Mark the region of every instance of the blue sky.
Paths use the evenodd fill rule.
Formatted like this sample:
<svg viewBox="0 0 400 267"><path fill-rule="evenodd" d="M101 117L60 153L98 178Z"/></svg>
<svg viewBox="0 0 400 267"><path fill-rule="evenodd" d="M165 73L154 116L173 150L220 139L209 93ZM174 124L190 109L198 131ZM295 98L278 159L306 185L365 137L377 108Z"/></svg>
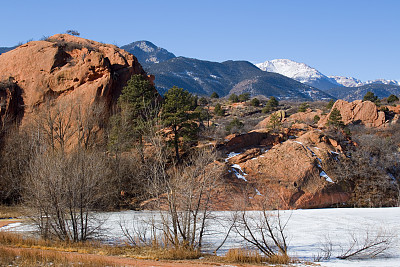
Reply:
<svg viewBox="0 0 400 267"><path fill-rule="evenodd" d="M148 40L178 55L213 61L236 60L246 60L256 63L278 58L286 58L305 63L316 68L326 75L336 75L351 76L364 80L380 78L400 80L399 64L400 60L400 1L396 0L371 1L367 0L291 0L237 1L233 0L171 1L164 0L98 1L73 0L65 1L49 1L45 0L21 1L5 1L1 3L0 30L0 46L10 46L29 40L64 32L69 29L77 29L82 37L104 42L122 45L139 40Z"/></svg>

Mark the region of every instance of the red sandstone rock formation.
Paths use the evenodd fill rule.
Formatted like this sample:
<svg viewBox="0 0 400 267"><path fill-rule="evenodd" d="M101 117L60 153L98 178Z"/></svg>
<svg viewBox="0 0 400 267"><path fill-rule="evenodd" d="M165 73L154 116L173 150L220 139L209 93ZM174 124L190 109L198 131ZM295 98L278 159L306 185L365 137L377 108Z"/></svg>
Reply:
<svg viewBox="0 0 400 267"><path fill-rule="evenodd" d="M23 124L49 101L52 107L67 102L75 108L79 106L86 107L90 106L97 102L105 103L105 107L110 107L119 96L122 88L133 73L147 76L135 57L127 52L113 45L105 44L65 34L57 34L44 41L36 41L30 42L4 54L0 55L0 81L12 80L21 90L20 95L13 98L21 98L24 114L22 120ZM12 93L0 93L0 100L7 103L12 102ZM16 108L7 104L8 113L16 113ZM147 77L152 82L153 77Z"/></svg>
<svg viewBox="0 0 400 267"><path fill-rule="evenodd" d="M307 145L297 140L293 141L289 140L272 148L272 149L261 155L240 165L247 175L246 177L249 182L257 183L261 186L258 190L263 194L269 194L272 192L280 197L280 208L306 208L327 207L337 203L341 203L347 201L349 197L347 193L342 191L340 187L329 177L323 171L321 165L322 159L316 154L330 153L329 151L322 148ZM309 138L318 138L317 133ZM314 140L319 144L324 143L318 140ZM332 149L326 143L327 149ZM310 144L315 145L312 141Z"/></svg>
<svg viewBox="0 0 400 267"><path fill-rule="evenodd" d="M362 124L368 127L379 127L385 125L385 112L379 111L377 107L373 102L357 100L349 103L349 102L342 100L337 100L331 109L337 108L341 112L342 120L346 125L351 123ZM318 125L321 127L326 126L330 113L325 117L326 118L321 119Z"/></svg>

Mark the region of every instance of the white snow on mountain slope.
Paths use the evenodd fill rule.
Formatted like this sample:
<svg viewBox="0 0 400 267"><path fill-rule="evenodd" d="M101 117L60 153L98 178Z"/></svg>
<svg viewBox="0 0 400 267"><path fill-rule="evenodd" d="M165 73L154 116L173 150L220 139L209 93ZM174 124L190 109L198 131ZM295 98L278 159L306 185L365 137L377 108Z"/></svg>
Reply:
<svg viewBox="0 0 400 267"><path fill-rule="evenodd" d="M371 80L364 82L363 82L360 80L353 77L335 76L327 76L330 78L336 80L336 82L346 87L357 87L370 84L380 84L393 85L400 86L400 82L395 80L389 80L381 79Z"/></svg>
<svg viewBox="0 0 400 267"><path fill-rule="evenodd" d="M308 81L311 79L318 79L324 77L318 70L314 69L303 63L299 63L288 59L275 59L270 61L266 61L263 63L256 64L257 67L264 71L273 72L278 73L303 83Z"/></svg>
<svg viewBox="0 0 400 267"><path fill-rule="evenodd" d="M152 64L158 63L175 57L175 55L167 51L166 49L159 47L148 41L138 41L122 46L121 47L121 48L135 55L141 64L145 63Z"/></svg>
<svg viewBox="0 0 400 267"><path fill-rule="evenodd" d="M145 52L149 53L153 52L158 48L156 47L150 43L145 41L138 41L136 46Z"/></svg>
<svg viewBox="0 0 400 267"><path fill-rule="evenodd" d="M377 80L371 80L367 81L362 85L371 84L380 84L393 85L400 86L400 82L395 80L375 79Z"/></svg>
<svg viewBox="0 0 400 267"><path fill-rule="evenodd" d="M264 71L273 72L278 73L308 85L324 90L329 89L335 87L343 86L348 87L357 87L369 84L378 84L395 85L400 86L400 81L393 80L389 80L381 79L371 80L364 82L358 79L353 77L335 76L327 76L323 74L316 69L309 66L303 63L296 62L292 60L286 59L273 59L275 60L266 61L262 63L254 64L259 68Z"/></svg>
<svg viewBox="0 0 400 267"><path fill-rule="evenodd" d="M296 62L288 59L275 59L270 61L266 61L255 65L263 71L273 72L278 73L306 84L316 87L320 89L326 89L334 87L341 86L340 84L335 81L335 79L331 79L323 74L317 70L303 63Z"/></svg>
<svg viewBox="0 0 400 267"><path fill-rule="evenodd" d="M338 83L346 87L353 87L362 86L363 84L364 83L360 80L353 77L335 76L327 76L332 79L333 79Z"/></svg>

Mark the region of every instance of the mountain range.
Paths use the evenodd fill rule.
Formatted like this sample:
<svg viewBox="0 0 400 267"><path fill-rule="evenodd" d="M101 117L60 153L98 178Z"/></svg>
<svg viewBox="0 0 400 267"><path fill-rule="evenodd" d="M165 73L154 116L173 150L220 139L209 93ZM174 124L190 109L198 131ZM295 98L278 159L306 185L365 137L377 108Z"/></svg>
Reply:
<svg viewBox="0 0 400 267"><path fill-rule="evenodd" d="M333 76L324 75L320 71L305 64L286 59L276 59L253 65L247 61L227 61L220 63L184 57L177 57L166 49L159 47L148 41L137 41L120 47L128 52L135 55L146 71L156 77L155 84L160 93L164 93L170 88L175 85L198 95L209 95L213 92L217 92L221 97L234 93L239 94L248 91L252 96L263 95L268 97L274 96L280 99L299 100L303 101L331 99L338 98L349 100L361 99L367 91L372 91L380 98L387 97L391 94L400 95L400 81L379 79L364 82L353 77ZM0 54L12 50L16 47L0 47Z"/></svg>
<svg viewBox="0 0 400 267"><path fill-rule="evenodd" d="M137 41L131 43L127 45L121 46L121 48L134 55L135 55L143 67L147 67L152 64L163 62L176 57L173 53L170 52L163 48L158 47L152 43L147 41Z"/></svg>
<svg viewBox="0 0 400 267"><path fill-rule="evenodd" d="M16 46L14 47L0 47L0 54L7 52L14 49L15 48L16 48Z"/></svg>
<svg viewBox="0 0 400 267"><path fill-rule="evenodd" d="M224 96L234 93L239 94L247 92L254 96L258 95L273 96L283 99L302 100L302 101L311 100L328 99L332 98L330 95L320 90L301 83L282 75L276 73L264 72L249 62L245 61L227 61L220 63L201 60L183 57L177 57L166 61L151 65L148 69L149 73L153 74L156 78L155 83L159 91L163 93L174 85L181 87L199 95L209 95L216 91L220 96Z"/></svg>
<svg viewBox="0 0 400 267"><path fill-rule="evenodd" d="M264 71L278 73L288 77L305 84L318 88L322 90L327 90L331 88L341 86L336 80L328 77L324 75L316 69L309 66L303 63L299 63L288 59L274 59L276 60L266 61L255 65Z"/></svg>

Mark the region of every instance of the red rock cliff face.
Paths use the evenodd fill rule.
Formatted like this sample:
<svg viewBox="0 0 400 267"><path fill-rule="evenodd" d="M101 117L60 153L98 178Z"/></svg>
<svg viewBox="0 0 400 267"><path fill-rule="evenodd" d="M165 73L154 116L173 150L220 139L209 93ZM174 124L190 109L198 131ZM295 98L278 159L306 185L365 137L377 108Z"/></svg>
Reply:
<svg viewBox="0 0 400 267"><path fill-rule="evenodd" d="M333 106L332 110L336 108L340 111L343 121L346 125L351 123L362 124L368 127L382 127L385 123L385 113L378 110L377 106L371 101L365 101L357 100L352 102L348 102L343 100L337 100ZM326 117L321 119L318 125L321 127L325 126L330 115L330 112Z"/></svg>
<svg viewBox="0 0 400 267"><path fill-rule="evenodd" d="M54 104L67 102L85 107L92 105L97 101L103 101L108 108L113 104L120 94L123 87L132 74L141 74L148 77L135 57L127 52L114 46L64 34L57 34L44 41L36 41L30 42L4 54L0 55L0 80L5 81L12 77L14 82L20 89L24 112L22 124L44 104L49 101ZM3 101L9 104L10 100L4 92ZM9 114L18 111L8 110Z"/></svg>

